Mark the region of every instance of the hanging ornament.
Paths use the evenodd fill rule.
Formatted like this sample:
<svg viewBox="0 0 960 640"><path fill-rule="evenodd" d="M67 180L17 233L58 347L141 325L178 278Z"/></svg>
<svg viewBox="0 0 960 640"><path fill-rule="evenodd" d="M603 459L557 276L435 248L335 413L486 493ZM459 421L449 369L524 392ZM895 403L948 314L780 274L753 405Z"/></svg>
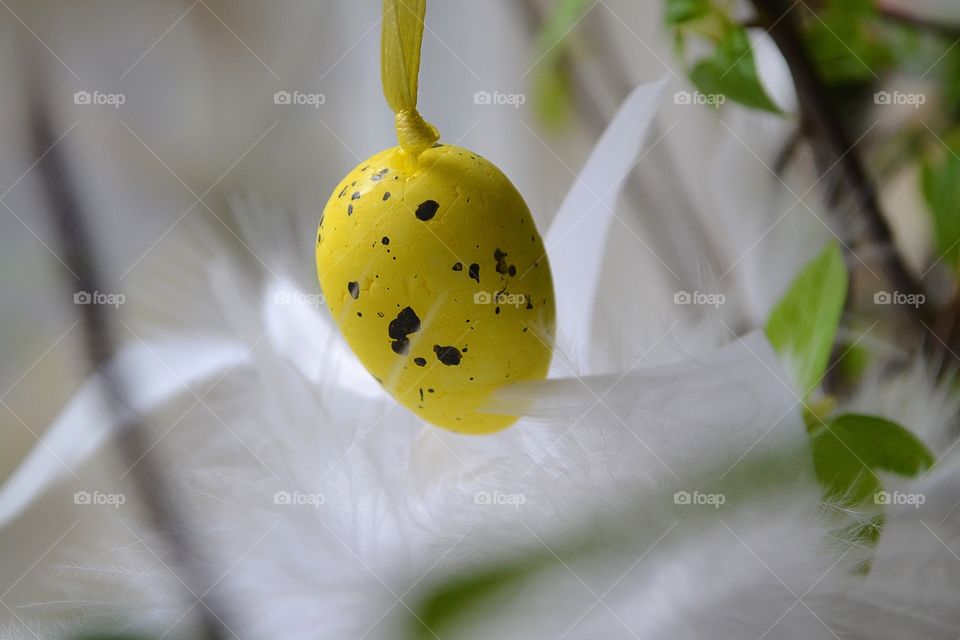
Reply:
<svg viewBox="0 0 960 640"><path fill-rule="evenodd" d="M516 417L477 411L496 387L521 380L542 379L546 375L552 352L555 317L552 278L543 243L521 194L497 167L469 149L439 143L439 131L421 117L416 107L425 0L384 0L381 63L384 94L394 114L399 145L382 151L359 164L338 184L323 210L317 238L317 272L329 308L347 342L363 364L398 401L429 422L460 433L489 433L512 425Z"/></svg>

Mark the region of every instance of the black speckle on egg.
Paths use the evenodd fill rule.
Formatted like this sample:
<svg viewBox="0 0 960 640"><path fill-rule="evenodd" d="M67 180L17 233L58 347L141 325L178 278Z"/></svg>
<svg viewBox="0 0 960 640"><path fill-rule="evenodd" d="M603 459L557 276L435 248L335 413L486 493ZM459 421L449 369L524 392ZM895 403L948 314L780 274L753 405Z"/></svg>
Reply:
<svg viewBox="0 0 960 640"><path fill-rule="evenodd" d="M363 316L362 317L362 312L357 312L357 317L362 318Z"/></svg>
<svg viewBox="0 0 960 640"><path fill-rule="evenodd" d="M358 282L352 281L348 283L347 288L350 295L354 300L358 299L359 295L359 287Z"/></svg>
<svg viewBox="0 0 960 640"><path fill-rule="evenodd" d="M410 342L408 338L409 334L419 331L421 324L420 319L411 307L405 307L398 314L396 318L389 323L388 328L388 335L392 340L391 347L394 352L401 355L406 353L409 349Z"/></svg>
<svg viewBox="0 0 960 640"><path fill-rule="evenodd" d="M388 236L384 236L381 241L383 245L389 245L390 241L390 239Z"/></svg>
<svg viewBox="0 0 960 640"><path fill-rule="evenodd" d="M508 269L508 274L512 277L516 276L517 270L515 265L510 265Z"/></svg>
<svg viewBox="0 0 960 640"><path fill-rule="evenodd" d="M526 303L526 307L524 307L528 310L532 310L533 308L532 302L528 299Z"/></svg>
<svg viewBox="0 0 960 640"><path fill-rule="evenodd" d="M476 263L472 263L469 267L469 277L474 280L478 283L480 283L480 266Z"/></svg>
<svg viewBox="0 0 960 640"><path fill-rule="evenodd" d="M494 252L494 259L496 262L496 271L505 276L508 272L508 266L506 261L507 253L502 251L497 247Z"/></svg>
<svg viewBox="0 0 960 640"><path fill-rule="evenodd" d="M382 199L383 201L387 201L390 197L391 196L390 192L385 192L383 195Z"/></svg>
<svg viewBox="0 0 960 640"><path fill-rule="evenodd" d="M414 362L417 366L422 367L426 365L426 361L425 359L421 357L416 357L418 358L414 358Z"/></svg>
<svg viewBox="0 0 960 640"><path fill-rule="evenodd" d="M455 366L460 364L462 356L459 350L453 346L446 346L434 345L433 349L439 361L445 365L450 366Z"/></svg>
<svg viewBox="0 0 960 640"><path fill-rule="evenodd" d="M384 168L375 174L370 177L371 181L377 181L381 180L388 171L388 169Z"/></svg>
<svg viewBox="0 0 960 640"><path fill-rule="evenodd" d="M420 401L422 402L424 400L424 396L423 389L421 388L419 388Z"/></svg>
<svg viewBox="0 0 960 640"><path fill-rule="evenodd" d="M353 211L353 206L352 204L348 204L347 211L347 215L352 215Z"/></svg>
<svg viewBox="0 0 960 640"><path fill-rule="evenodd" d="M495 314L498 315L500 314L501 310L500 306L496 306L495 309Z"/></svg>
<svg viewBox="0 0 960 640"><path fill-rule="evenodd" d="M422 221L427 221L432 219L435 215L439 207L439 203L433 200L426 200L419 204L416 210L415 214L418 219Z"/></svg>
<svg viewBox="0 0 960 640"><path fill-rule="evenodd" d="M348 187L346 186L345 185L339 194L338 193L338 198L342 198L346 191Z"/></svg>
<svg viewBox="0 0 960 640"><path fill-rule="evenodd" d="M361 196L360 192L354 192L351 196L351 200L356 200L360 198Z"/></svg>
<svg viewBox="0 0 960 640"><path fill-rule="evenodd" d="M463 270L463 266L461 262L457 262L453 265L452 270L458 272Z"/></svg>

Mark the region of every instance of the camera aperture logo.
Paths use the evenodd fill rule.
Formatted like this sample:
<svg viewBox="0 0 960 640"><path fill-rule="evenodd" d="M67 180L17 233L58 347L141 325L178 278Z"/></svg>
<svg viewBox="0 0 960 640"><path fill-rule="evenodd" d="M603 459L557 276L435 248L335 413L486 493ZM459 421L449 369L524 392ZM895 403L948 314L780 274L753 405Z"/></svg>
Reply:
<svg viewBox="0 0 960 640"><path fill-rule="evenodd" d="M524 494L516 493L501 493L497 491L481 491L474 494L473 502L477 505L490 506L511 506L517 509L526 502L526 498Z"/></svg>
<svg viewBox="0 0 960 640"><path fill-rule="evenodd" d="M325 495L321 493L307 493L299 491L288 491L283 490L273 493L273 504L278 505L305 506L310 506L317 508L326 502Z"/></svg>
<svg viewBox="0 0 960 640"><path fill-rule="evenodd" d="M902 493L898 491L891 492L883 491L879 491L874 494L874 503L878 505L903 505L912 506L917 509L925 503L926 499L925 495L920 493Z"/></svg>
<svg viewBox="0 0 960 640"><path fill-rule="evenodd" d="M912 106L917 109L926 102L926 96L921 93L906 93L898 91L889 92L887 91L879 91L874 94L874 103L878 105L905 105Z"/></svg>
<svg viewBox="0 0 960 640"><path fill-rule="evenodd" d="M109 293L96 291L92 292L83 291L79 291L74 294L73 300L74 304L81 305L86 305L91 304L112 306L116 308L125 303L125 295L121 293Z"/></svg>
<svg viewBox="0 0 960 640"><path fill-rule="evenodd" d="M903 293L896 291L892 292L884 291L877 291L874 295L874 304L881 305L913 306L916 309L925 304L925 295L918 293Z"/></svg>
<svg viewBox="0 0 960 640"><path fill-rule="evenodd" d="M126 496L122 493L106 493L98 491L91 492L85 491L76 491L73 496L73 501L75 505L106 506L111 506L117 509L126 502Z"/></svg>
<svg viewBox="0 0 960 640"><path fill-rule="evenodd" d="M726 96L723 94L705 94L698 91L691 92L683 90L674 93L673 100L674 104L681 105L705 105L717 108L726 102Z"/></svg>
<svg viewBox="0 0 960 640"><path fill-rule="evenodd" d="M273 102L277 105L300 105L311 106L316 109L325 103L325 95L322 93L317 93L303 92L298 90L292 91L281 90L273 93Z"/></svg>
<svg viewBox="0 0 960 640"><path fill-rule="evenodd" d="M493 304L518 307L525 305L527 300L525 294L516 294L512 293L479 291L474 294L474 303L480 305L488 305Z"/></svg>
<svg viewBox="0 0 960 640"><path fill-rule="evenodd" d="M482 90L474 93L473 100L474 104L479 105L501 105L512 106L517 109L526 102L526 98L525 94L519 93L505 93L498 91L491 92Z"/></svg>
<svg viewBox="0 0 960 640"><path fill-rule="evenodd" d="M711 506L718 510L721 506L726 503L726 496L721 493L703 493L696 490L692 492L682 490L674 493L673 498L674 504L684 506Z"/></svg>
<svg viewBox="0 0 960 640"><path fill-rule="evenodd" d="M717 308L725 303L725 295L721 293L707 293L696 291L692 292L682 291L674 292L673 301L675 305L687 305L710 306Z"/></svg>
<svg viewBox="0 0 960 640"><path fill-rule="evenodd" d="M126 102L125 94L119 93L106 93L98 91L88 91L83 90L73 93L73 102L77 105L85 105L110 106L117 109Z"/></svg>

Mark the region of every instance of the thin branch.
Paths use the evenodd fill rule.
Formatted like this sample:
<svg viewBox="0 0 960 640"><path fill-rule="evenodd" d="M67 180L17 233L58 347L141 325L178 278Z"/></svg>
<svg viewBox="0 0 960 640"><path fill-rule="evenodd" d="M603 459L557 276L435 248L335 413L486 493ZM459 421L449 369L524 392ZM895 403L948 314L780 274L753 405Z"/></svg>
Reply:
<svg viewBox="0 0 960 640"><path fill-rule="evenodd" d="M878 7L878 12L883 18L912 28L952 39L956 39L960 38L960 25L955 25L931 20L887 7Z"/></svg>
<svg viewBox="0 0 960 640"><path fill-rule="evenodd" d="M154 456L150 454L150 446L140 414L130 403L123 373L112 363L115 349L108 305L92 304L79 305L87 355L101 381L106 403L119 422L114 439L126 463L130 465L133 483L153 527L164 539L173 555L177 576L192 594L205 594L198 597L202 638L217 640L234 636L225 622L227 618L220 602L206 593L210 583L205 574L203 558L189 536L186 524ZM63 152L63 145L54 145L48 102L36 94L31 108L34 144L39 156L51 148L38 165L40 179L49 202L48 210L59 237L59 246L68 268L76 274L79 291L92 292L107 291L96 262L96 251L91 240L81 199L71 180L73 176Z"/></svg>
<svg viewBox="0 0 960 640"><path fill-rule="evenodd" d="M896 250L891 230L881 208L875 187L868 176L858 152L831 100L829 92L819 76L812 60L800 38L796 21L792 13L797 4L788 4L782 0L753 0L753 4L771 26L769 33L786 60L793 78L804 119L812 128L821 150L836 168L842 181L864 219L864 239L880 249L880 262L891 283L900 293L923 294L923 287L906 266ZM918 312L913 314L918 323L923 319Z"/></svg>

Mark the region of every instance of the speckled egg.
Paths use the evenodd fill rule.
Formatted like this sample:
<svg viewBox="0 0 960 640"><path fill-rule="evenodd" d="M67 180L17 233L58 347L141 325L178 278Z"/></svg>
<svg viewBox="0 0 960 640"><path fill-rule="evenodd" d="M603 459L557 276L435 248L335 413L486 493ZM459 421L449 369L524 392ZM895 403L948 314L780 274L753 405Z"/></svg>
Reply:
<svg viewBox="0 0 960 640"><path fill-rule="evenodd" d="M324 209L317 238L317 269L326 302L346 341L364 365L399 402L430 423L461 433L490 433L512 425L516 417L476 411L496 388L507 383L545 377L551 359L555 319L552 279L544 246L526 204L512 183L496 166L471 151L455 146L437 144L423 152L415 162L397 146L383 151L356 166L336 188Z"/></svg>

